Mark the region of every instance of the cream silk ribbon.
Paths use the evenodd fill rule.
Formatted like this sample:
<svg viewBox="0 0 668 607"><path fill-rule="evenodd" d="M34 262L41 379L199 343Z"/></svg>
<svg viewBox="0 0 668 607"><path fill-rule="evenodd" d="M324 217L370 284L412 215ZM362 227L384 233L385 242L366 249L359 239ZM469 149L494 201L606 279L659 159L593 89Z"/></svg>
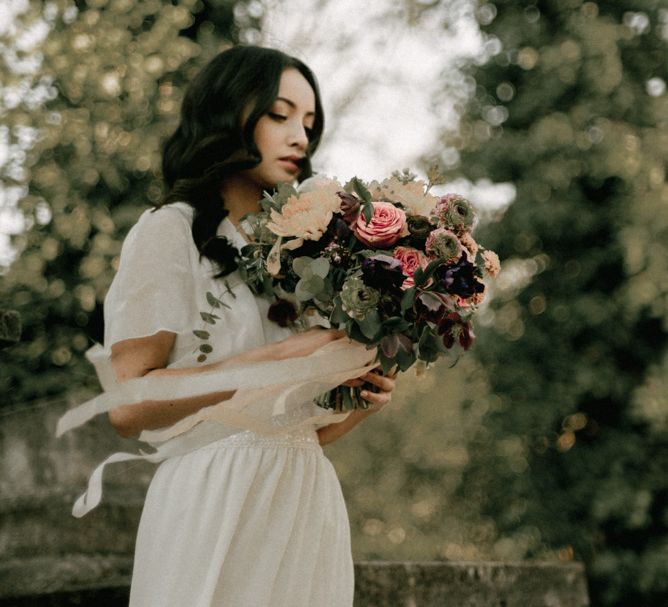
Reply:
<svg viewBox="0 0 668 607"><path fill-rule="evenodd" d="M287 434L300 429L344 421L349 412L335 413L322 409L322 413L308 416L297 416L292 422L290 414L298 413L307 405L314 411L313 398L349 380L363 375L375 366L376 349L368 350L363 344L342 338L325 345L308 356L283 360L240 365L217 371L178 377L142 377L119 383L114 382L109 355L98 345L86 354L95 367L105 392L69 411L59 419L56 432L57 437L120 405L132 405L148 400L170 400L226 391L235 392L230 399L208 406L168 427L141 433L139 439L155 449L152 453L115 453L100 464L90 477L87 490L75 503L72 514L76 517L83 516L98 505L102 497L102 477L105 466L110 463L133 460L144 460L155 463L174 456L187 453L243 430L248 430L267 436Z"/></svg>

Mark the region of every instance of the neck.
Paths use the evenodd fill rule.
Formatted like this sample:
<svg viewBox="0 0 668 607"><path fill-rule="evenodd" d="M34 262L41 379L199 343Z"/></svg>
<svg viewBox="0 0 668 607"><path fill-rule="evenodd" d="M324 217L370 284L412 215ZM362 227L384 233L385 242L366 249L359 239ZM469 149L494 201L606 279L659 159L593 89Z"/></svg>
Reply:
<svg viewBox="0 0 668 607"><path fill-rule="evenodd" d="M234 225L238 224L240 218L248 213L260 211L259 202L262 197L262 188L255 182L247 178L240 174L236 174L227 178L222 185L220 191L220 195L224 202L225 208L229 211L228 218Z"/></svg>

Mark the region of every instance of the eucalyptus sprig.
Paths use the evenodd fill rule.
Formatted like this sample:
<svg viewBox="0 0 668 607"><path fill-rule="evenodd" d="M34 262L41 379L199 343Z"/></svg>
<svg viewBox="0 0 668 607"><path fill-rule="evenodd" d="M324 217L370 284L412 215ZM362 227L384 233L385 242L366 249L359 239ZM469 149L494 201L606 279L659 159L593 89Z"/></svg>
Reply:
<svg viewBox="0 0 668 607"><path fill-rule="evenodd" d="M229 305L209 291L207 291L205 296L210 307L208 311L200 312L200 316L203 322L209 325L215 325L217 320L220 320L220 316L214 314L214 310L226 308L230 309ZM205 329L197 329L192 332L199 339L203 341L197 349L200 353L197 358L197 362L202 363L207 360L207 355L213 352L213 346L209 343L210 337L210 333ZM225 292L230 294L232 298L237 298L226 279L224 283L226 290Z"/></svg>

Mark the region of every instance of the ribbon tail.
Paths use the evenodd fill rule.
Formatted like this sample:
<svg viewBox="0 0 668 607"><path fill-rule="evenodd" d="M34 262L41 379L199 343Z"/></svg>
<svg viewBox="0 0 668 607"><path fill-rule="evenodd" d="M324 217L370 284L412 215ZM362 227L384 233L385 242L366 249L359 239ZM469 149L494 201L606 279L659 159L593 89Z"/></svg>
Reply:
<svg viewBox="0 0 668 607"><path fill-rule="evenodd" d="M102 480L104 469L108 464L124 461L143 459L147 456L121 452L112 455L102 462L94 471L89 480L87 489L76 501L72 510L72 515L77 518L81 518L96 507L100 503L102 496Z"/></svg>

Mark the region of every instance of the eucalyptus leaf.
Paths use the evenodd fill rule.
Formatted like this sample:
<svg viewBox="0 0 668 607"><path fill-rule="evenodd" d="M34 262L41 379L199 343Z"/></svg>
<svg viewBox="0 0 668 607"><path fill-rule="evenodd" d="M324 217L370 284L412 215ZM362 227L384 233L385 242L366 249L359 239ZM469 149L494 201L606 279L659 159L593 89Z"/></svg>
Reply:
<svg viewBox="0 0 668 607"><path fill-rule="evenodd" d="M312 276L307 279L302 279L296 284L295 293L296 297L301 301L306 301L313 298L322 291L324 287L324 280L318 276Z"/></svg>
<svg viewBox="0 0 668 607"><path fill-rule="evenodd" d="M200 352L205 353L205 354L210 353L213 351L213 347L209 344L201 344L199 347Z"/></svg>
<svg viewBox="0 0 668 607"><path fill-rule="evenodd" d="M312 273L324 279L327 275L330 268L330 264L328 260L324 258L320 257L312 261L310 268L311 268Z"/></svg>
<svg viewBox="0 0 668 607"><path fill-rule="evenodd" d="M293 261L292 267L294 272L301 277L305 277L306 272L308 272L312 261L312 259L306 256L296 257Z"/></svg>
<svg viewBox="0 0 668 607"><path fill-rule="evenodd" d="M207 291L206 293L206 297L208 304L212 306L217 308L221 307L222 303L218 298L214 296L211 292Z"/></svg>
<svg viewBox="0 0 668 607"><path fill-rule="evenodd" d="M200 312L200 315L203 321L209 324L214 325L216 321L216 320L220 319L220 317L213 314L208 313L204 312Z"/></svg>
<svg viewBox="0 0 668 607"><path fill-rule="evenodd" d="M197 337L204 340L208 340L210 337L210 333L204 330L193 330L193 334Z"/></svg>

